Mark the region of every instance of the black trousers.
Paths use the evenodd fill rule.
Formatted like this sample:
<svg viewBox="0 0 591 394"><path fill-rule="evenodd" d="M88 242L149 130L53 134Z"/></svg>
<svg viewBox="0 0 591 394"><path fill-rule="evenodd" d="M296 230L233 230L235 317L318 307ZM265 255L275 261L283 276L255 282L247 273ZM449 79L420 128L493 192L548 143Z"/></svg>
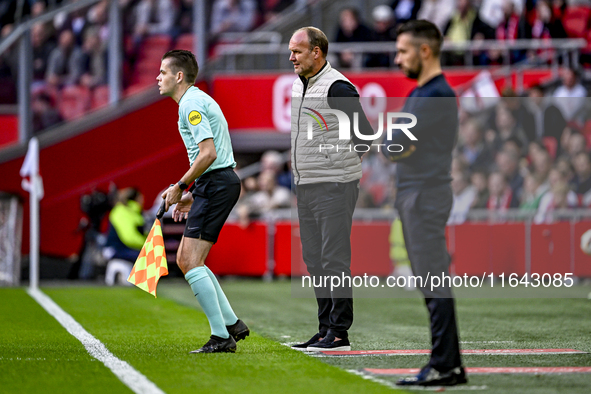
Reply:
<svg viewBox="0 0 591 394"><path fill-rule="evenodd" d="M351 251L351 244L350 240L353 214L359 192L359 181L354 181L347 183L322 183L306 185L298 185L296 192L303 260L314 283L320 284L323 278L329 276L350 277ZM353 307L352 290L350 283L331 289L330 280L327 286L314 287L318 307L319 333L323 336L330 334L340 338L347 338L347 332L353 322Z"/></svg>
<svg viewBox="0 0 591 394"><path fill-rule="evenodd" d="M429 277L445 275L449 276L450 257L446 247L445 228L453 202L452 192L449 184L435 187L418 190L405 190L399 191L396 200L396 208L401 218L405 242L414 275L422 277L423 286L417 280L417 285L423 294L430 315L432 344L432 351L429 365L440 371L444 372L461 365L458 332L455 314L455 304L450 286L442 286L431 288L431 281L425 282Z"/></svg>

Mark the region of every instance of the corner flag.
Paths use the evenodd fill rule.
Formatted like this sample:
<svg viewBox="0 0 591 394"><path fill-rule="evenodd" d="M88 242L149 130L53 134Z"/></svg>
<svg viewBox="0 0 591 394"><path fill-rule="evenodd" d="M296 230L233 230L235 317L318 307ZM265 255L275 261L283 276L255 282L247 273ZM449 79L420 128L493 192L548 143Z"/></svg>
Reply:
<svg viewBox="0 0 591 394"><path fill-rule="evenodd" d="M156 289L159 279L163 276L168 275L168 270L160 219L161 219L164 213L164 201L159 210L155 221L127 280L134 285L156 297Z"/></svg>

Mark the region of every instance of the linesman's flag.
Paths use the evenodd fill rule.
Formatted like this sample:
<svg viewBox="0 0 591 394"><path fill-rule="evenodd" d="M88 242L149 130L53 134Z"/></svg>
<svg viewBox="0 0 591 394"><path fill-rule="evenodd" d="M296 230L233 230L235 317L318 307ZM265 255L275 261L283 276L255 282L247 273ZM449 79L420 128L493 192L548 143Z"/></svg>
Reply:
<svg viewBox="0 0 591 394"><path fill-rule="evenodd" d="M144 244L127 280L134 285L156 297L156 290L159 279L163 276L168 275L168 269L160 219L164 212L164 201L158 212L157 217Z"/></svg>

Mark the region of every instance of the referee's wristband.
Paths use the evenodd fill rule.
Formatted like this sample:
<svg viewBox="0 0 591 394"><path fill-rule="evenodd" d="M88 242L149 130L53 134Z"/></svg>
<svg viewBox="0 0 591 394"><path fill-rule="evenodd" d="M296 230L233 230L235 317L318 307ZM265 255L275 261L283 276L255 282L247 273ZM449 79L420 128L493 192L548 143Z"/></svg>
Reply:
<svg viewBox="0 0 591 394"><path fill-rule="evenodd" d="M185 183L181 181L180 180L177 184L182 191L186 190L187 188L188 190L188 185Z"/></svg>

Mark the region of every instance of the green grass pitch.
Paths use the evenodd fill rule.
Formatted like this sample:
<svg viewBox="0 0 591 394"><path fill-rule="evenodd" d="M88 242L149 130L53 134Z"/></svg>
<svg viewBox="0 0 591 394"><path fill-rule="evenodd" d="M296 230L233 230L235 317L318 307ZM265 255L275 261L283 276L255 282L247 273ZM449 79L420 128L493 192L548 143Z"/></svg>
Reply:
<svg viewBox="0 0 591 394"><path fill-rule="evenodd" d="M315 358L290 349L280 343L306 340L316 331L314 299L291 298L289 281L264 282L257 280L224 280L222 285L237 313L251 328L254 334L239 343L237 354L191 355L187 353L201 346L209 337L209 326L188 286L182 281L165 278L159 286L157 300L137 288L116 288L77 286L45 287L41 289L119 358L127 362L167 393L358 393L391 392L392 388L362 378L346 371L367 368L413 368L423 366L428 356L323 357ZM467 349L534 348L571 348L590 353L568 355L464 356L465 366L472 367L566 366L591 366L591 303L584 298L458 298L457 305L462 347ZM80 343L21 289L0 289L0 393L127 393L132 392L100 362L91 357ZM428 349L430 343L426 308L417 293L416 297L365 299L355 299L355 319L350 335L353 349ZM591 393L591 374L563 374L559 375L471 375L469 385L486 393ZM379 377L383 382L392 384L396 377Z"/></svg>

